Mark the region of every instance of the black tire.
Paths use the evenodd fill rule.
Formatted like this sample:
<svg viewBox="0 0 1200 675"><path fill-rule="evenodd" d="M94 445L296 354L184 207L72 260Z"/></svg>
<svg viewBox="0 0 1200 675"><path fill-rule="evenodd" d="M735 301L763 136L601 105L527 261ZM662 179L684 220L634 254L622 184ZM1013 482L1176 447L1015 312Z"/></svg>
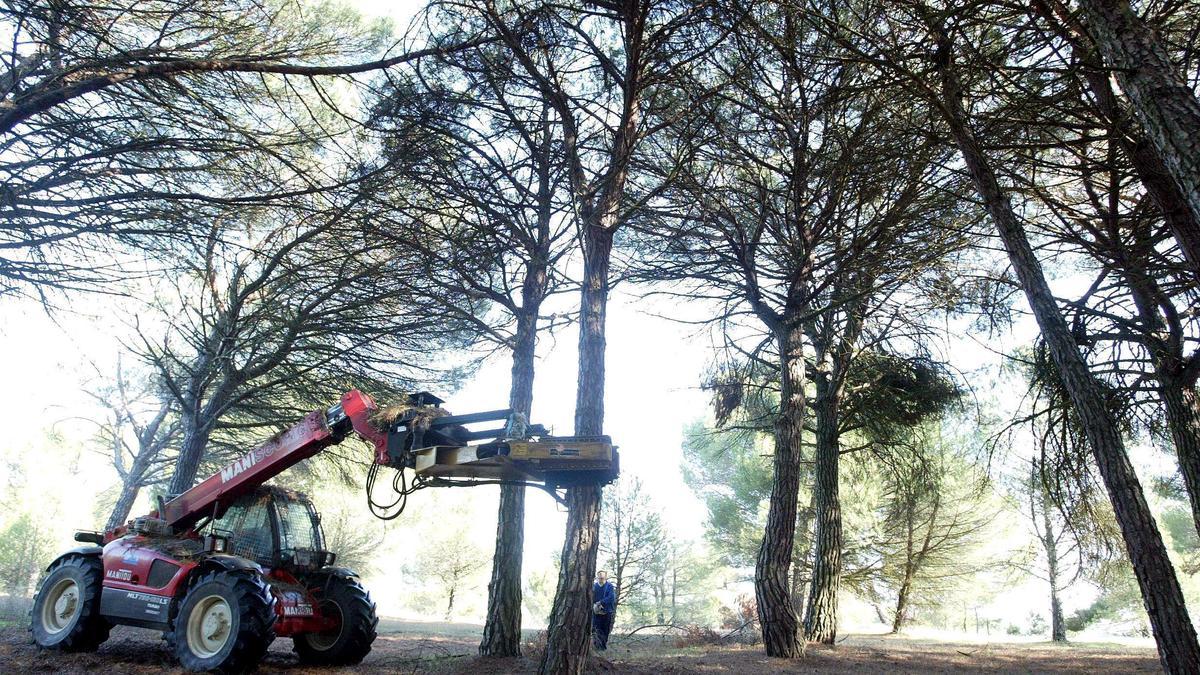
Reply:
<svg viewBox="0 0 1200 675"><path fill-rule="evenodd" d="M54 562L39 587L30 614L30 632L38 648L69 652L95 651L100 644L108 639L111 626L100 613L103 572L103 563L96 556L70 555Z"/></svg>
<svg viewBox="0 0 1200 675"><path fill-rule="evenodd" d="M245 570L220 570L202 574L188 589L171 628L165 636L181 665L190 671L229 673L242 673L254 669L262 659L275 636L275 600L266 582L256 572Z"/></svg>
<svg viewBox="0 0 1200 675"><path fill-rule="evenodd" d="M294 650L304 664L339 666L359 664L371 650L378 623L375 606L365 588L353 578L329 575L310 590L317 601L317 607L322 614L334 615L340 619L336 628L325 632L300 634L293 637Z"/></svg>

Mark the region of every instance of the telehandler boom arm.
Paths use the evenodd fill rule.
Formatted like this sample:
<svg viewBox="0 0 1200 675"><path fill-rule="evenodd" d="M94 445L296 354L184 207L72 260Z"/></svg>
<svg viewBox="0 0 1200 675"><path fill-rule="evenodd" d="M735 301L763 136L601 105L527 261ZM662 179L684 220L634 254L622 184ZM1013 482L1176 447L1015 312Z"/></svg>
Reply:
<svg viewBox="0 0 1200 675"><path fill-rule="evenodd" d="M506 409L452 416L436 406L442 401L428 392L411 395L405 413L380 428L374 418L380 410L370 396L352 389L328 410L316 410L187 491L165 502L157 515L174 532L184 532L206 517L220 518L231 503L296 464L345 439L352 431L374 447L373 467L368 476L367 492L370 497L379 467L390 467L402 473L409 468L417 475L410 489L405 480L396 480L401 499L419 487L487 483L520 483L544 489L561 501L556 489L564 486L612 482L619 472L618 454L607 437L548 437L542 425L533 425ZM462 425L505 420L502 429L471 431ZM493 439L473 446L470 441Z"/></svg>
<svg viewBox="0 0 1200 675"><path fill-rule="evenodd" d="M325 411L314 411L290 428L276 435L192 488L165 503L160 517L176 531L186 529L206 515L220 516L225 506L291 467L330 446L340 443L351 429L365 440L373 444L376 452L374 460L378 463L387 463L387 434L374 428L368 419L378 410L370 396L354 389L342 396L340 403Z"/></svg>

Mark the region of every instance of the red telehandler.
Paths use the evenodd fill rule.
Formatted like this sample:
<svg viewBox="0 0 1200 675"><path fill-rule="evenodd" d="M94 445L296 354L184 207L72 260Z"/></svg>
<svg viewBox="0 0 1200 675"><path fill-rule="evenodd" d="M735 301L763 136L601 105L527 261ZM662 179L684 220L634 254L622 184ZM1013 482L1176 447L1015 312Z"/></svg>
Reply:
<svg viewBox="0 0 1200 675"><path fill-rule="evenodd" d="M441 400L426 392L410 395L408 404L382 416L371 398L355 389L328 410L316 411L170 501L160 500L158 509L107 532L77 532L75 539L88 545L66 552L50 564L33 603L30 630L38 647L68 652L96 650L116 624L161 630L181 665L192 671L243 672L257 666L275 637L291 636L300 661L310 665L349 665L359 663L371 649L378 621L373 603L352 569L335 566L336 554L326 550L318 513L305 495L264 482L355 433L375 447L366 487L371 510L382 519L397 518L413 490L435 486L516 483L542 488L560 500L559 487L612 482L618 474L618 455L607 437L555 437L507 410L451 416L439 407ZM394 499L386 504L376 503L374 485L382 467L394 469ZM504 429L471 431L468 424L505 420Z"/></svg>

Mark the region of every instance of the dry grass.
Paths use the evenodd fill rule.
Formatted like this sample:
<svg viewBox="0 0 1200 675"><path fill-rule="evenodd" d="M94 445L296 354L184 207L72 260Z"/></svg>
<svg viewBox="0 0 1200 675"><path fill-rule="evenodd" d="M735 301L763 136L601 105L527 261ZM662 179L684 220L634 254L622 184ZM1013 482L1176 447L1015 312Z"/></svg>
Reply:
<svg viewBox="0 0 1200 675"><path fill-rule="evenodd" d="M1151 673L1161 671L1153 649L1112 645L1052 645L1045 643L1008 643L972 644L888 636L852 635L836 646L810 646L804 660L786 661L764 657L761 647L735 644L674 647L677 637L655 636L648 639L624 639L614 632L610 649L589 663L589 673L719 673L755 675L810 672L833 673L1073 673L1092 675L1111 673ZM428 624L383 620L374 650L358 668L318 669L301 666L292 652L290 640L277 640L258 672L270 674L305 675L320 673L451 673L470 675L535 672L541 645L537 631L527 631L526 656L512 659L485 659L477 656L480 627L463 624ZM126 675L147 675L151 673L181 673L156 632L122 628L114 630L113 637L96 654L68 655L38 652L30 643L24 627L0 627L0 663L5 673L48 672L72 674L98 671Z"/></svg>

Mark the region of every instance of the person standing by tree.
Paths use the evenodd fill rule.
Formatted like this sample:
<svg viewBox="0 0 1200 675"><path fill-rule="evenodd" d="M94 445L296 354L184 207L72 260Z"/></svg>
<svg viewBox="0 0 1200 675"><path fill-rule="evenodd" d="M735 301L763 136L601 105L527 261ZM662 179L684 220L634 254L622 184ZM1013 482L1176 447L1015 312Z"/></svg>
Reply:
<svg viewBox="0 0 1200 675"><path fill-rule="evenodd" d="M596 580L593 586L593 643L597 650L606 650L609 635L612 629L617 601L616 590L612 583L608 581L606 571L600 569L596 575Z"/></svg>

